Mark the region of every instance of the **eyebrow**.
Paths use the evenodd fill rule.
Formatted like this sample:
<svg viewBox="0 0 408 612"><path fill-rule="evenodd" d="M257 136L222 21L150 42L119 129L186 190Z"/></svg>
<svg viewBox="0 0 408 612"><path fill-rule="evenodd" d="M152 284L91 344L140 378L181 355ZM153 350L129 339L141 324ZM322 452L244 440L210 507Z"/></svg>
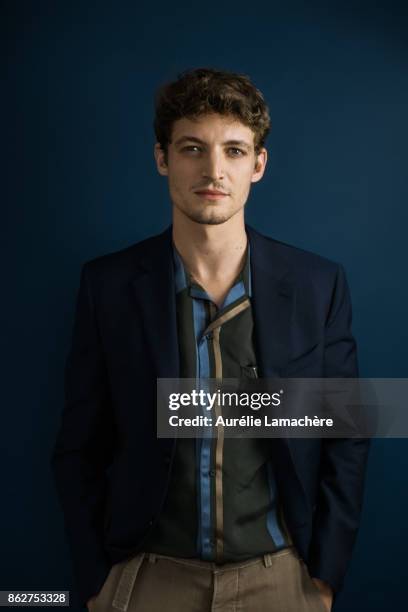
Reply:
<svg viewBox="0 0 408 612"><path fill-rule="evenodd" d="M176 140L174 144L176 146L184 143L185 142L195 142L199 144L205 145L206 143L200 139L194 136L185 135ZM227 145L240 146L247 149L251 149L251 145L245 141L241 140L229 140L222 143L223 145Z"/></svg>

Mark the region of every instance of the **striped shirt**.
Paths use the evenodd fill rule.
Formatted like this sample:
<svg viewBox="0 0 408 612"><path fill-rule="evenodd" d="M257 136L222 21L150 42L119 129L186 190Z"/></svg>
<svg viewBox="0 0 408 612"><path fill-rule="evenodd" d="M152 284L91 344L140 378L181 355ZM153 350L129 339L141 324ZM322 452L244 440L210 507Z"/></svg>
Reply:
<svg viewBox="0 0 408 612"><path fill-rule="evenodd" d="M206 559L219 563L243 560L292 545L278 497L272 462L270 445L274 440L242 438L238 439L224 438L223 427L217 427L217 437L205 437L197 439L178 439L168 494L156 527L146 544L146 551L173 556ZM180 378L237 378L258 376L253 338L253 321L251 305L251 284L249 242L244 266L227 295L222 306L218 308L206 291L192 279L175 247L173 248L178 332L180 356Z"/></svg>

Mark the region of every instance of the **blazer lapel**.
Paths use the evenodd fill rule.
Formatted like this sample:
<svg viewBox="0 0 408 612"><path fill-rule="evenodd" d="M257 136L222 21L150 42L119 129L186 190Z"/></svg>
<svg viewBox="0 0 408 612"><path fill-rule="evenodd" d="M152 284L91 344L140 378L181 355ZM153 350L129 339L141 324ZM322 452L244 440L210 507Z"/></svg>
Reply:
<svg viewBox="0 0 408 612"><path fill-rule="evenodd" d="M179 357L173 261L172 244L172 225L165 232L156 237L154 241L149 242L145 252L139 263L138 269L132 283L133 292L137 306L142 317L143 327L146 338L146 343L151 354L155 365L157 378L179 378Z"/></svg>
<svg viewBox="0 0 408 612"><path fill-rule="evenodd" d="M255 340L260 376L264 378L281 377L289 360L291 345L291 324L295 301L295 287L290 278L290 271L286 263L277 252L274 242L262 236L248 226L246 227L251 249L251 271L253 295L252 300ZM307 496L300 475L300 456L298 452L298 441L294 438L273 438L271 447L278 482L283 495L288 497L287 511L291 513L290 519L292 524L301 525L308 509ZM292 463L295 479L288 478L288 467ZM296 504L290 503L294 499L298 500Z"/></svg>
<svg viewBox="0 0 408 612"><path fill-rule="evenodd" d="M253 292L252 302L255 326L255 339L261 376L266 377L280 376L288 362L290 347L290 325L294 302L294 288L290 280L286 263L276 254L273 242L262 236L248 226L246 227L251 247L251 272ZM172 242L172 225L153 240L148 242L144 252L138 261L137 270L132 283L133 292L137 306L141 314L148 345L157 368L157 377L179 377L179 364Z"/></svg>
<svg viewBox="0 0 408 612"><path fill-rule="evenodd" d="M255 338L261 377L268 377L280 376L287 364L289 358L290 344L290 324L293 310L295 293L294 288L288 277L289 271L284 261L277 255L273 242L265 238L247 226L247 231L251 248L251 271L253 295L252 301L255 330Z"/></svg>

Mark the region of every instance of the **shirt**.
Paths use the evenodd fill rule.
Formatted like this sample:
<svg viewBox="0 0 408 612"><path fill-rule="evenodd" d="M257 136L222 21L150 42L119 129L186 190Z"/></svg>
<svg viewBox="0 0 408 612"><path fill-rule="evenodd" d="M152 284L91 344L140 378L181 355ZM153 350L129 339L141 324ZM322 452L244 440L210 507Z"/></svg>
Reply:
<svg viewBox="0 0 408 612"><path fill-rule="evenodd" d="M217 438L177 439L169 491L157 524L146 544L146 551L173 556L199 558L220 563L243 560L292 545L278 496L271 459L270 440L243 438L237 439L225 438L223 427L217 427ZM253 336L254 325L251 304L251 284L249 242L244 266L227 295L222 306L218 308L206 291L192 279L175 247L173 247L180 364L180 378L237 378L258 376Z"/></svg>

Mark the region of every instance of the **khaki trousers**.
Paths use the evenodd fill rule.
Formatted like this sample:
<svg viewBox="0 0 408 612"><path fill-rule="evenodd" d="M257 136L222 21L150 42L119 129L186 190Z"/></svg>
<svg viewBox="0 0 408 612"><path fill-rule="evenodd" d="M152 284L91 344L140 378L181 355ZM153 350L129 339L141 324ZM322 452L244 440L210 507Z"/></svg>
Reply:
<svg viewBox="0 0 408 612"><path fill-rule="evenodd" d="M199 560L170 557L148 553L141 553L125 561L113 565L103 586L90 608L92 612L188 612L327 612L319 592L308 573L308 569L293 546L280 551L242 562L221 565Z"/></svg>

